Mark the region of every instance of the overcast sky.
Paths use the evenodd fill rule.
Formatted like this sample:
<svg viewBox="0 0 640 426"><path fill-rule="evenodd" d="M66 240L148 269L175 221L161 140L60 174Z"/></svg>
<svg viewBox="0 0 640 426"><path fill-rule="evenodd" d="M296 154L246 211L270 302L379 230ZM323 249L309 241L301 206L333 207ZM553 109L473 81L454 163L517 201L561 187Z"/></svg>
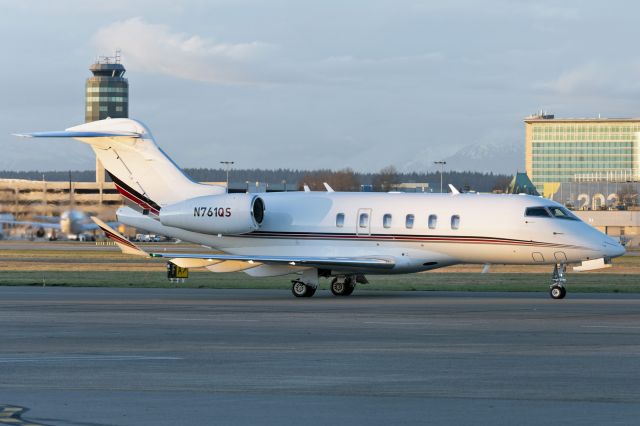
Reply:
<svg viewBox="0 0 640 426"><path fill-rule="evenodd" d="M221 160L233 160L242 168L344 168L371 172L392 164L402 170L419 170L465 146L476 144L524 144L523 117L542 108L562 117L640 117L640 70L638 17L640 3L628 1L388 1L216 0L198 1L58 1L0 0L0 51L2 63L0 83L0 170L93 168L93 153L78 142L59 140L20 140L9 135L15 132L63 129L84 120L84 81L90 74L88 67L98 55L108 55L120 47L130 86L130 116L149 124L159 144L183 167L218 167Z"/></svg>

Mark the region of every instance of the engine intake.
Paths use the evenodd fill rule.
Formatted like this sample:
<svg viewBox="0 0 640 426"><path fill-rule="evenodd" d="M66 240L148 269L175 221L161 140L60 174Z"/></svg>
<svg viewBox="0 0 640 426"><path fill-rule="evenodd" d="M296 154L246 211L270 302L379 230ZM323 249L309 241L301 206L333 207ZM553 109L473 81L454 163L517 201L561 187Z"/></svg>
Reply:
<svg viewBox="0 0 640 426"><path fill-rule="evenodd" d="M265 206L263 200L258 196L250 194L223 194L198 197L190 199L161 208L159 218L163 225L174 227L195 232L210 234L221 234L228 235L249 233L257 229L264 219Z"/></svg>

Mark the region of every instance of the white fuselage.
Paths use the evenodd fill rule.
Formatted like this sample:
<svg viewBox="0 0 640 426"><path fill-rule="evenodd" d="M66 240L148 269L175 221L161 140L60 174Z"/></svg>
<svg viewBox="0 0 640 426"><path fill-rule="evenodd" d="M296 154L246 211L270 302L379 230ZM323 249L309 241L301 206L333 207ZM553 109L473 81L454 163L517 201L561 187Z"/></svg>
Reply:
<svg viewBox="0 0 640 426"><path fill-rule="evenodd" d="M422 271L462 263L539 264L573 263L597 258L620 256L625 250L618 243L582 221L547 217L526 217L525 211L527 207L560 205L544 198L522 195L464 194L349 193L334 192L291 192L259 194L265 205L264 219L257 231L239 235L223 235L188 231L179 228L163 226L159 221L128 208L119 209L118 218L122 223L183 240L205 245L232 254L295 256L329 256L336 257L381 256L395 258L395 267L389 273L404 273Z"/></svg>

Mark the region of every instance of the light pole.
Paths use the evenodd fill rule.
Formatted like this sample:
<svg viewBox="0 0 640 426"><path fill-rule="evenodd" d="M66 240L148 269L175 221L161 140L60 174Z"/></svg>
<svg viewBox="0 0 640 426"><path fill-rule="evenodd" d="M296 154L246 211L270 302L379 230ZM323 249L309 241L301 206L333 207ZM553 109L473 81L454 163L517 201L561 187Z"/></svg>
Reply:
<svg viewBox="0 0 640 426"><path fill-rule="evenodd" d="M446 161L434 161L434 164L440 165L440 193L444 192L443 191L443 169L445 164L446 166Z"/></svg>
<svg viewBox="0 0 640 426"><path fill-rule="evenodd" d="M226 182L227 194L229 191L229 170L230 166L234 164L234 161L220 161L220 164L222 164L226 166Z"/></svg>

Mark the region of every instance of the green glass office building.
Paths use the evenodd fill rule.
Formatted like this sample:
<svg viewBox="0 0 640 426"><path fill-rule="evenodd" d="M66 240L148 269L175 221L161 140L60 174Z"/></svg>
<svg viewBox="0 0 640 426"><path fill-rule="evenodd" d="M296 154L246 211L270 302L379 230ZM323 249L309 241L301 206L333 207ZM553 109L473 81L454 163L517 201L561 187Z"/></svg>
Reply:
<svg viewBox="0 0 640 426"><path fill-rule="evenodd" d="M526 162L526 171L540 193L546 194L555 192L560 183L586 180L595 181L636 181L640 179L640 119L557 119L553 116L540 114L525 118Z"/></svg>

